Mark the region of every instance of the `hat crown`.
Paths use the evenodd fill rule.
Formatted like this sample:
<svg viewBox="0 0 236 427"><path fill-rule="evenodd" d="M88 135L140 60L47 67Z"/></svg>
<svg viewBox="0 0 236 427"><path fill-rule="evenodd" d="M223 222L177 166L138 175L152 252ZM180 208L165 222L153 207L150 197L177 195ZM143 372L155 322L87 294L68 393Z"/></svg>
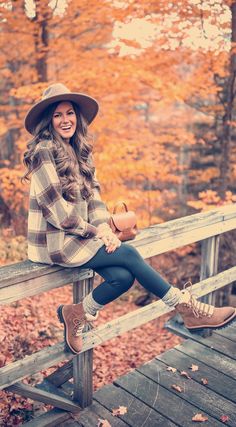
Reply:
<svg viewBox="0 0 236 427"><path fill-rule="evenodd" d="M71 93L71 92L64 84L58 83L56 83L49 86L49 87L45 89L42 96L42 100L43 100L56 96L64 94Z"/></svg>

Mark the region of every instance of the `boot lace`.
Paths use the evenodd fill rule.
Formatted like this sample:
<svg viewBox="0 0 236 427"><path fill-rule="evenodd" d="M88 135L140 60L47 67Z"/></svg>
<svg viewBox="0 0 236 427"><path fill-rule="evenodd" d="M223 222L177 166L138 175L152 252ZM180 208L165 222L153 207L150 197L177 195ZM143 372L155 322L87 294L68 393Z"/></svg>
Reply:
<svg viewBox="0 0 236 427"><path fill-rule="evenodd" d="M192 286L193 286L191 281L189 281L184 284L183 288L189 295L189 301L185 304L189 306L190 306L195 317L198 318L201 316L211 317L213 315L214 307L214 306L208 304L198 300L196 298L192 291Z"/></svg>
<svg viewBox="0 0 236 427"><path fill-rule="evenodd" d="M81 318L76 318L76 316L73 320L73 326L74 324L72 335L73 333L73 336L79 337L82 333L86 323L86 319L85 317Z"/></svg>
<svg viewBox="0 0 236 427"><path fill-rule="evenodd" d="M81 318L76 318L76 316L73 320L74 327L73 330L73 336L78 337L80 337L83 332L83 331L87 325L87 330L89 331L93 330L94 335L95 335L99 338L102 343L103 341L103 340L101 336L97 333L94 331L95 327L93 324L93 321L91 321L87 320L86 316L85 316Z"/></svg>

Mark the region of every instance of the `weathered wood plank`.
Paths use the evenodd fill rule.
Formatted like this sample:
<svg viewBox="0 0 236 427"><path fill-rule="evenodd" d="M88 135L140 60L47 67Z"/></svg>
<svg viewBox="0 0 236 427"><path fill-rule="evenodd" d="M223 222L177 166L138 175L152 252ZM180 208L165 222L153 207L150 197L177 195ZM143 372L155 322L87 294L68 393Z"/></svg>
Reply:
<svg viewBox="0 0 236 427"><path fill-rule="evenodd" d="M133 371L126 375L117 379L114 383L121 387L129 393L160 413L165 418L167 418L182 427L192 426L192 417L199 412L199 406L182 399L182 393L176 394L168 390L158 383L148 378L137 371ZM203 414L208 416L210 425L217 427L223 425L214 416L214 418L202 411ZM182 410L177 412L177 408L182 408Z"/></svg>
<svg viewBox="0 0 236 427"><path fill-rule="evenodd" d="M229 340L223 336L217 334L207 337L207 339L195 333L190 333L184 326L177 323L171 326L168 326L168 324L171 325L171 322L167 323L166 325L167 329L174 331L177 334L185 338L189 338L192 340L202 344L208 347L213 348L217 351L236 360L236 344L230 340Z"/></svg>
<svg viewBox="0 0 236 427"><path fill-rule="evenodd" d="M47 380L57 387L60 386L69 380L73 375L73 364L72 360L70 360L51 374L47 376Z"/></svg>
<svg viewBox="0 0 236 427"><path fill-rule="evenodd" d="M221 396L212 390L210 390L205 386L191 379L186 379L177 372L173 373L166 370L168 365L164 361L157 358L151 362L144 365L137 370L140 372L151 380L164 387L171 392L179 396L184 400L198 407L202 411L219 420L223 414L227 414L229 417L228 425L232 427L236 426L236 404ZM172 388L172 384L176 384L184 390L180 393ZM190 372L193 378L195 373ZM201 364L199 364L199 370L201 370Z"/></svg>
<svg viewBox="0 0 236 427"><path fill-rule="evenodd" d="M97 402L93 401L92 405L91 405L85 409L77 416L78 415L73 415L73 418L79 422L80 422L83 427L97 427L98 425L98 420L101 419L106 420L110 423L112 427L126 427L127 425L124 421L119 418L112 416L111 412L109 411ZM71 421L69 419L68 421L68 426L70 426L69 422ZM71 427L73 427L73 421L71 420L72 422Z"/></svg>
<svg viewBox="0 0 236 427"><path fill-rule="evenodd" d="M51 410L44 414L40 416L34 418L30 421L26 423L24 423L24 427L58 427L63 425L62 423L67 420L71 418L71 414L60 409L54 408L56 409Z"/></svg>
<svg viewBox="0 0 236 427"><path fill-rule="evenodd" d="M190 375L192 379L202 385L202 378L208 378L208 385L205 387L223 396L227 399L232 401L236 404L236 381L228 376L222 373L217 370L217 366L209 366L202 362L176 350L177 349L171 349L160 355L156 359L164 362L167 366L171 366L175 368L180 372L185 371ZM199 371L193 372L189 369L192 364L199 365ZM143 367L137 369L138 371L143 372ZM188 345L191 345L191 342L188 342Z"/></svg>
<svg viewBox="0 0 236 427"><path fill-rule="evenodd" d="M59 426L61 427L83 427L81 423L78 422L72 418L70 418L70 419L64 422Z"/></svg>
<svg viewBox="0 0 236 427"><path fill-rule="evenodd" d="M64 286L74 281L78 278L78 280L83 280L89 277L92 277L94 273L92 270L82 270L80 272L78 268L69 269L57 270L38 277L23 281L22 282L7 286L0 281L0 304L5 305L26 297L32 296L46 291Z"/></svg>
<svg viewBox="0 0 236 427"><path fill-rule="evenodd" d="M58 265L56 266L49 265L47 264L35 263L29 260L25 260L27 261L23 261L3 266L1 266L0 271L0 279L1 287L5 286L9 286L15 283L17 283L33 278L48 274L53 271L55 272L63 269L64 268Z"/></svg>
<svg viewBox="0 0 236 427"><path fill-rule="evenodd" d="M215 224L225 222L236 218L236 211L235 204L229 204L216 209L214 209L178 218L161 224L153 225L143 229L137 237L139 241L149 236L149 231L151 230L150 237L156 232L157 228L161 237L169 237L176 233L180 234L187 230L195 230L199 228L211 225L215 225L216 231L218 230ZM221 234L217 232L216 234Z"/></svg>
<svg viewBox="0 0 236 427"><path fill-rule="evenodd" d="M202 344L192 341L190 346L188 340L187 342L177 346L174 348L180 352L190 356L194 358L198 361L202 361L204 363L209 366L216 367L217 371L221 372L236 380L236 364L234 360L229 357L225 356L222 357L222 355L216 351L212 352L210 348Z"/></svg>
<svg viewBox="0 0 236 427"><path fill-rule="evenodd" d="M62 360L71 359L75 356L71 353L65 353L64 348L64 343L62 343L50 347L50 346L31 355L19 360L5 366L0 369L0 389L4 388L13 384L18 381L39 371L47 367L52 366Z"/></svg>
<svg viewBox="0 0 236 427"><path fill-rule="evenodd" d="M224 355L228 356L233 359L236 360L236 339L232 340L225 336L220 334L213 333L212 337L210 338L209 343L210 347L213 348Z"/></svg>
<svg viewBox="0 0 236 427"><path fill-rule="evenodd" d="M74 388L74 386L72 381L68 381L66 382L60 386L61 389L66 392L69 397L70 395L70 398L73 398Z"/></svg>
<svg viewBox="0 0 236 427"><path fill-rule="evenodd" d="M92 272L91 269L84 269L79 267L73 268L65 268L59 265L51 265L33 262L29 260L17 263L1 266L0 271L0 288L4 287L8 287L16 283L25 282L30 279L36 279L49 274L61 273L61 275L65 277L65 284L68 283L66 280L72 281L77 280L84 279L91 276ZM49 276L51 280L54 276Z"/></svg>
<svg viewBox="0 0 236 427"><path fill-rule="evenodd" d="M235 343L236 341L236 322L234 322L234 323L226 328L225 328L221 330L214 331L214 334L216 334L224 337L229 339Z"/></svg>
<svg viewBox="0 0 236 427"><path fill-rule="evenodd" d="M70 395L66 393L66 391L61 388L54 385L46 379L45 379L40 383L36 384L34 388L42 390L53 394L58 395L65 398L70 400Z"/></svg>
<svg viewBox="0 0 236 427"><path fill-rule="evenodd" d="M209 211L180 218L165 223L152 226L147 229L143 230L141 235L138 235L135 241L131 241L130 244L136 246L140 253L146 258L192 243L217 235L236 228L235 217L235 205L228 205L225 211L221 208L213 211Z"/></svg>
<svg viewBox="0 0 236 427"><path fill-rule="evenodd" d="M163 417L160 413L152 408L152 407L145 404L138 398L136 398L125 390L119 387L115 387L113 384L105 386L94 394L94 399L110 411L121 406L127 407L127 413L119 417L130 426L141 427L149 427L153 426L157 427L159 426L172 427L177 424L172 422L167 418ZM148 390L145 391L148 393Z"/></svg>
<svg viewBox="0 0 236 427"><path fill-rule="evenodd" d="M82 353L96 346L129 330L131 330L172 310L161 301L158 301L153 303L111 321L101 326L94 331L90 331L84 334L83 339L83 346ZM51 347L48 347L25 358L0 368L0 389L10 385L23 378L55 364L64 359L71 359L75 356L71 353L65 353L63 344L57 344ZM221 283L225 281L227 272L227 280L236 278L236 266L226 272L220 273L215 276L193 285L192 289L194 293L200 296L207 294L213 289L221 288ZM199 338L198 342L204 342L204 338ZM193 338L193 333L187 337Z"/></svg>
<svg viewBox="0 0 236 427"><path fill-rule="evenodd" d="M7 388L7 390L20 395L26 397L48 404L52 405L58 408L66 410L72 412L77 412L81 410L81 408L73 402L66 398L40 389L37 389L31 386L21 383L15 383L15 384Z"/></svg>
<svg viewBox="0 0 236 427"><path fill-rule="evenodd" d="M78 402L81 407L84 408L92 403L93 385L93 377L92 373L93 367L93 350L91 349L73 358L73 370L74 388L73 399ZM73 302L76 303L81 302L88 293L92 291L93 287L93 279L88 279L81 282L74 282L73 287Z"/></svg>

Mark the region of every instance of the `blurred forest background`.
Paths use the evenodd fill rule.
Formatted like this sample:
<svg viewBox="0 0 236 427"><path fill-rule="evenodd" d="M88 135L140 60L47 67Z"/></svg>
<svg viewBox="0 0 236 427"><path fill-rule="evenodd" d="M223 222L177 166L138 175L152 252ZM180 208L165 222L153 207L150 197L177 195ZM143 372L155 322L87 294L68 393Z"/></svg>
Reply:
<svg viewBox="0 0 236 427"><path fill-rule="evenodd" d="M23 119L30 106L40 98L43 89L51 82L63 82L73 91L86 92L100 101L100 113L93 125L95 159L104 199L111 209L116 201L125 198L129 206L137 211L140 227L146 226L195 212L213 205L234 201L236 171L235 166L235 144L233 108L235 81L234 46L231 42L236 31L234 2L218 0L146 1L103 1L64 0L18 0L1 2L0 61L1 72L0 95L1 104L0 111L0 166L1 170L0 193L0 215L2 232L12 236L26 236L29 186L19 183L24 170L22 160L29 136L23 128ZM4 262L4 254L0 254L0 259Z"/></svg>
<svg viewBox="0 0 236 427"><path fill-rule="evenodd" d="M140 228L235 200L235 125L234 116L235 66L234 39L236 40L235 3L231 1L213 0L150 1L142 0L115 1L107 0L96 1L70 0L18 0L0 2L0 67L1 71L0 94L0 166L1 170L0 191L0 215L1 233L4 238L0 247L0 263L12 262L25 256L25 249L19 251L18 246L25 248L29 185L21 185L20 178L24 171L22 160L29 136L23 128L23 120L27 110L41 97L42 90L51 82L63 82L73 91L86 92L98 99L100 106L100 114L91 128L94 138L94 155L104 199L110 210L118 200L126 199L129 207L137 212Z"/></svg>
<svg viewBox="0 0 236 427"><path fill-rule="evenodd" d="M62 82L73 91L88 93L100 102L100 112L90 129L94 137L94 155L98 176L101 183L103 199L111 211L116 201L125 200L130 208L136 211L140 228L236 201L236 149L235 90L236 68L236 2L232 0L98 0L14 0L0 2L0 247L0 265L27 259L27 244L26 239L29 185L21 185L20 178L24 172L22 158L30 137L23 127L24 116L31 105L40 99L43 89L51 83ZM8 349L0 361L0 365L29 353L35 348L57 339L57 323L46 324L44 307L37 307L38 296L23 304L19 303L5 311L6 326L10 322L14 343L10 344L4 337ZM200 245L191 245L150 261L174 283L198 279L200 267ZM220 251L220 269L235 265L236 232L223 234ZM43 296L40 302L49 306L50 296L53 302L48 315L53 316L56 294L52 292L49 296ZM30 329L32 316L38 319L42 332L40 336ZM25 408L27 403L18 401L11 413L21 405ZM98 385L102 385L107 378L104 372ZM23 327L21 320L28 317L30 322ZM14 322L10 315L18 309Z"/></svg>

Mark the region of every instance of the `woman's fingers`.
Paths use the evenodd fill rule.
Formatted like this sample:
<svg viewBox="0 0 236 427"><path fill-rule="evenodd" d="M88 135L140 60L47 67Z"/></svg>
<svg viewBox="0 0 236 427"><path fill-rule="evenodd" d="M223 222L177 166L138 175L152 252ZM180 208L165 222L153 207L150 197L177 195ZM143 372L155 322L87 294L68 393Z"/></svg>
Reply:
<svg viewBox="0 0 236 427"><path fill-rule="evenodd" d="M111 231L103 230L100 229L97 234L97 237L101 238L103 241L106 247L106 251L109 253L110 252L114 252L115 249L121 245L121 241L117 238L116 234Z"/></svg>
<svg viewBox="0 0 236 427"><path fill-rule="evenodd" d="M109 244L106 248L106 249L108 253L113 252L121 245L121 241L115 236L116 237L112 239Z"/></svg>
<svg viewBox="0 0 236 427"><path fill-rule="evenodd" d="M105 236L103 236L102 239L107 247L108 245L109 247L109 239Z"/></svg>

